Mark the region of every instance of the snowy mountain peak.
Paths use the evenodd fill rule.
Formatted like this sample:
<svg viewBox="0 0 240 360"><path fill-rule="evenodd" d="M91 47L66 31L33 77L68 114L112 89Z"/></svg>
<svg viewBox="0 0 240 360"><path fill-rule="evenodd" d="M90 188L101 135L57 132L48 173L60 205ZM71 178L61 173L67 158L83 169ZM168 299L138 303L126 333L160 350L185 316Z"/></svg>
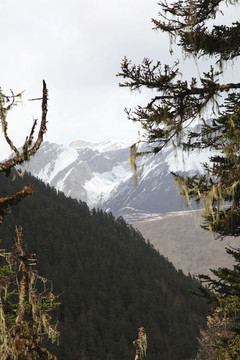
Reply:
<svg viewBox="0 0 240 360"><path fill-rule="evenodd" d="M68 196L87 202L90 208L94 207L113 212L117 216L121 215L127 219L134 218L134 210L137 217L141 214L155 214L173 211L184 210L184 200L176 193L174 180L170 172L175 171L183 173L195 172L201 169L200 163L207 161L209 153L196 154L192 153L183 160L180 151L177 157L174 149L169 145L162 154L150 155L141 160L139 164L144 164L139 186L135 187L133 176L129 161L130 148L132 141L111 138L96 144L79 140L73 142L68 146L53 144L47 142L43 143L36 155L31 159L29 170L33 175L38 177L63 192Z"/></svg>
<svg viewBox="0 0 240 360"><path fill-rule="evenodd" d="M113 151L126 148L131 146L132 145L134 141L130 140L121 139L113 138L108 138L108 139L102 142L96 143L87 142L80 140L73 141L70 145L72 147L77 149L88 148L98 151L101 153L109 151Z"/></svg>
<svg viewBox="0 0 240 360"><path fill-rule="evenodd" d="M94 144L90 142L88 142L81 140L75 140L77 141L72 141L69 146L72 147L81 149L80 148L92 147Z"/></svg>

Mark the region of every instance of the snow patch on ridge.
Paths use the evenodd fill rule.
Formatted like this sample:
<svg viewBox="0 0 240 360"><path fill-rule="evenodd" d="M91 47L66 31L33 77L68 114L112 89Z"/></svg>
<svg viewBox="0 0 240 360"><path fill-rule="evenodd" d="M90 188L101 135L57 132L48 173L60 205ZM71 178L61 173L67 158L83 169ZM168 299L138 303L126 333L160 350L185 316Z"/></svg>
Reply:
<svg viewBox="0 0 240 360"><path fill-rule="evenodd" d="M62 146L58 156L56 160L50 162L43 168L40 171L37 175L40 178L44 181L50 183L57 174L69 165L75 161L78 157L78 153L75 149L68 147L64 147Z"/></svg>
<svg viewBox="0 0 240 360"><path fill-rule="evenodd" d="M203 172L203 170L202 163L207 162L208 162L209 157L213 156L213 151L205 150L201 150L201 152L196 152L198 151L188 153L179 150L178 149L177 154L173 151L166 157L166 161L168 165L169 169L169 172L186 172L197 171L201 173Z"/></svg>
<svg viewBox="0 0 240 360"><path fill-rule="evenodd" d="M61 191L64 191L64 187L66 187L65 181L68 177L72 171L73 170L72 168L64 175L63 179L62 179L59 181L58 182L56 188Z"/></svg>
<svg viewBox="0 0 240 360"><path fill-rule="evenodd" d="M148 178L146 177L159 166L159 163L157 163L151 162L153 163L149 163L148 165L149 166L143 167L143 172L141 178L141 182L144 178Z"/></svg>
<svg viewBox="0 0 240 360"><path fill-rule="evenodd" d="M88 195L89 203L94 204L100 203L108 199L109 195L113 190L115 188L123 181L125 181L131 177L132 173L128 161L120 165L114 166L112 170L104 173L99 173L95 172L90 180L86 181L83 187L87 191Z"/></svg>

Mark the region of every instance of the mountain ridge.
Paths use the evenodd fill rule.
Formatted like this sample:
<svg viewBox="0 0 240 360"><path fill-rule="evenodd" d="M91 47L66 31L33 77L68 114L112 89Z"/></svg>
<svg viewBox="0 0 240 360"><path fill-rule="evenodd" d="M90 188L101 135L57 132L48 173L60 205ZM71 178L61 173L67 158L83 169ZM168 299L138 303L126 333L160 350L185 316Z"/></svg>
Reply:
<svg viewBox="0 0 240 360"><path fill-rule="evenodd" d="M86 202L90 208L100 208L106 211L110 211L116 216L123 216L127 221L131 221L132 217L136 218L141 213L156 214L184 210L184 202L175 190L175 183L170 171L187 174L201 170L200 163L205 161L209 153L205 152L198 154L192 153L186 156L180 151L177 156L173 146L167 146L161 154L148 155L138 160L138 167L142 169L138 187L135 187L133 175L129 160L130 148L132 141L111 138L96 144L79 140L73 141L69 146L65 146L52 143L44 142L35 157L30 161L29 172L69 196ZM138 151L144 151L147 147L143 144Z"/></svg>

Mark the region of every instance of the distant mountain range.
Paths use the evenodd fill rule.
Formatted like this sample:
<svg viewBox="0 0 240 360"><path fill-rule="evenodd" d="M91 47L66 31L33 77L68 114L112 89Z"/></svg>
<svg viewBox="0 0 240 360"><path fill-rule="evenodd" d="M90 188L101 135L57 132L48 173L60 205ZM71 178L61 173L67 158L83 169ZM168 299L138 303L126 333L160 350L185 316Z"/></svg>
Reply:
<svg viewBox="0 0 240 360"><path fill-rule="evenodd" d="M35 176L73 198L85 201L90 208L100 208L108 212L112 212L116 217L121 216L136 228L165 256L173 263L176 268L192 274L209 273L209 268L216 268L223 264L232 265L232 258L226 254L225 249L226 244L237 245L232 239L226 239L224 243L214 240L213 235L200 228L201 218L195 211L189 211L179 215L179 211L187 209L184 201L177 190L171 171L187 175L201 171L201 163L207 161L210 153L204 152L200 154L192 153L184 158L181 152L176 153L172 146L166 147L161 155L149 156L144 157L140 162L144 165L138 187L135 187L133 172L130 166L129 158L131 142L114 139L109 139L104 142L96 144L76 140L67 146L45 142L26 168Z"/></svg>
<svg viewBox="0 0 240 360"><path fill-rule="evenodd" d="M192 153L184 159L182 152L177 154L172 146L166 147L162 154L145 156L141 161L143 166L138 188L134 184L133 173L129 161L130 146L133 142L117 139L110 139L97 144L81 141L74 141L68 147L54 143L44 142L35 156L31 160L28 170L35 176L69 196L86 202L90 208L100 208L106 211L110 211L116 216L123 216L126 220L131 222L137 220L149 218L157 214L186 209L184 201L177 192L173 178L169 171L176 171L189 174L193 171L201 171L201 162L206 161L209 154L205 152L200 155Z"/></svg>

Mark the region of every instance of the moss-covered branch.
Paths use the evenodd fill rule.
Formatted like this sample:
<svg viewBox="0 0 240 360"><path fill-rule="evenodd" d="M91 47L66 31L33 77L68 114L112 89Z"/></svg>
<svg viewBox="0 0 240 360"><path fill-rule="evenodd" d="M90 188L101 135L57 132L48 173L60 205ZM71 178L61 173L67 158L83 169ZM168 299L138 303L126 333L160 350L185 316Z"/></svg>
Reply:
<svg viewBox="0 0 240 360"><path fill-rule="evenodd" d="M43 140L43 136L45 133L47 128L46 127L47 122L46 118L47 114L47 108L48 92L45 81L43 79L42 102L42 115L41 122L37 138L33 144L33 137L37 122L35 119L31 130L29 136L27 136L22 148L22 153L16 148L11 140L8 135L7 131L8 125L6 117L7 113L10 109L10 106L4 107L5 103L6 97L1 94L0 99L1 97L0 115L4 137L11 149L16 155L11 157L4 162L0 164L0 172L4 171L9 176L11 169L17 165L21 164L24 162L29 160L31 156L35 154L39 148ZM19 95L12 97L15 101ZM15 103L12 101L11 106Z"/></svg>

